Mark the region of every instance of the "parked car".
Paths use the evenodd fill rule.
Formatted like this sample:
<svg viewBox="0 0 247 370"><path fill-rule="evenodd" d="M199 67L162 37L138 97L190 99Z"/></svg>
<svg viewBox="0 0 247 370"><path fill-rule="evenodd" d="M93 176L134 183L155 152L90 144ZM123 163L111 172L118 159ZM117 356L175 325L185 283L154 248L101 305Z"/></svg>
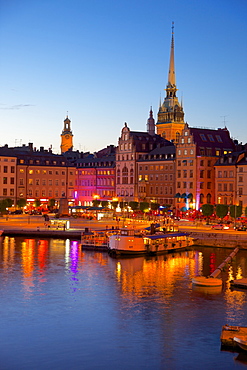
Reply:
<svg viewBox="0 0 247 370"><path fill-rule="evenodd" d="M229 226L222 224L215 224L217 225L212 225L212 229L218 230L229 229Z"/></svg>
<svg viewBox="0 0 247 370"><path fill-rule="evenodd" d="M246 226L242 225L238 226L237 227L236 225L235 230L240 231L246 231L247 230Z"/></svg>
<svg viewBox="0 0 247 370"><path fill-rule="evenodd" d="M16 211L12 211L11 214L23 214L23 211L21 210L14 210Z"/></svg>

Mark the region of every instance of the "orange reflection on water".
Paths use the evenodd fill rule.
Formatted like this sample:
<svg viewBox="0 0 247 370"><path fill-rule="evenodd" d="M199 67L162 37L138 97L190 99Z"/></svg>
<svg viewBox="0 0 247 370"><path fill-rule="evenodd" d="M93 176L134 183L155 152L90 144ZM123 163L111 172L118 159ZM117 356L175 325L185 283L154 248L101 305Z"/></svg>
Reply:
<svg viewBox="0 0 247 370"><path fill-rule="evenodd" d="M14 264L15 248L15 239L13 238L5 237L3 243L3 255L2 259L3 263L3 270L7 271L8 273L9 269L13 268Z"/></svg>
<svg viewBox="0 0 247 370"><path fill-rule="evenodd" d="M34 286L33 279L34 261L35 241L34 239L26 239L22 244L22 254L21 252L22 259L23 279L23 283L25 291L27 292L31 292L30 288Z"/></svg>
<svg viewBox="0 0 247 370"><path fill-rule="evenodd" d="M194 275L195 267L195 262L193 258L194 252L186 252L180 255L176 255L174 259L172 255L165 256L165 259L161 256L156 259L147 260L143 257L132 259L121 260L116 263L116 273L117 279L121 284L122 292L126 295L133 295L142 297L147 296L156 292L161 292L169 297L172 296L174 291L176 282L183 280L184 275Z"/></svg>

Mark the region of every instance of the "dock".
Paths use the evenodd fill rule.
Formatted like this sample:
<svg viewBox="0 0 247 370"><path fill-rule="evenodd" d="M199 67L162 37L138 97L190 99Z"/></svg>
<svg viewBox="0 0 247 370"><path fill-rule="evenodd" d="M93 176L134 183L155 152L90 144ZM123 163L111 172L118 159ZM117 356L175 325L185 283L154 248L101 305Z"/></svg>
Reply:
<svg viewBox="0 0 247 370"><path fill-rule="evenodd" d="M234 343L233 337L237 337L243 340L246 340L247 336L247 327L238 326L234 326L225 325L222 327L221 338L220 336L221 344L221 345L225 347L238 348L238 347L235 341Z"/></svg>

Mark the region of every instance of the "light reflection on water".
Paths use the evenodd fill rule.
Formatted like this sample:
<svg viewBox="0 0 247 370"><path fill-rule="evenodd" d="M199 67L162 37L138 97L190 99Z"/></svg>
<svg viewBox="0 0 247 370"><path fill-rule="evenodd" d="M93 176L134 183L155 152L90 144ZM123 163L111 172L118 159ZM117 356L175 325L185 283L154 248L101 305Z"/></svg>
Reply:
<svg viewBox="0 0 247 370"><path fill-rule="evenodd" d="M24 239L3 238L0 253L0 309L1 335L0 339L1 369L45 369L50 368L69 369L104 369L108 368L129 369L149 368L162 369L199 368L194 359L199 357L205 369L215 367L216 362L218 369L230 369L241 366L241 362L234 360L237 354L220 351L220 338L221 328L223 324L247 326L247 292L231 290L229 281L233 278L247 277L247 251L240 251L232 263L222 272L223 289L192 287L191 280L196 275L208 275L230 254L229 250L216 248L196 248L191 251L148 258L112 259L106 253L82 251L77 241Z"/></svg>

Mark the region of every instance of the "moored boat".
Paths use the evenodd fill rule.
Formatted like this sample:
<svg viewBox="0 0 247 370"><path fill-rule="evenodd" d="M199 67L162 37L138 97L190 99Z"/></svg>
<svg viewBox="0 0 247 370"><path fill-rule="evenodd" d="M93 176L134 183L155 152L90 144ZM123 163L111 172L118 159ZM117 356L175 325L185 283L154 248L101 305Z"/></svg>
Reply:
<svg viewBox="0 0 247 370"><path fill-rule="evenodd" d="M247 351L247 341L237 337L234 337L233 340L240 348L246 351Z"/></svg>
<svg viewBox="0 0 247 370"><path fill-rule="evenodd" d="M171 233L166 233L166 234L162 232L150 235L142 232L137 232L133 229L121 229L120 232L109 236L109 251L110 255L142 255L147 254L154 255L184 249L192 245L193 244L193 240L188 233L181 232Z"/></svg>

